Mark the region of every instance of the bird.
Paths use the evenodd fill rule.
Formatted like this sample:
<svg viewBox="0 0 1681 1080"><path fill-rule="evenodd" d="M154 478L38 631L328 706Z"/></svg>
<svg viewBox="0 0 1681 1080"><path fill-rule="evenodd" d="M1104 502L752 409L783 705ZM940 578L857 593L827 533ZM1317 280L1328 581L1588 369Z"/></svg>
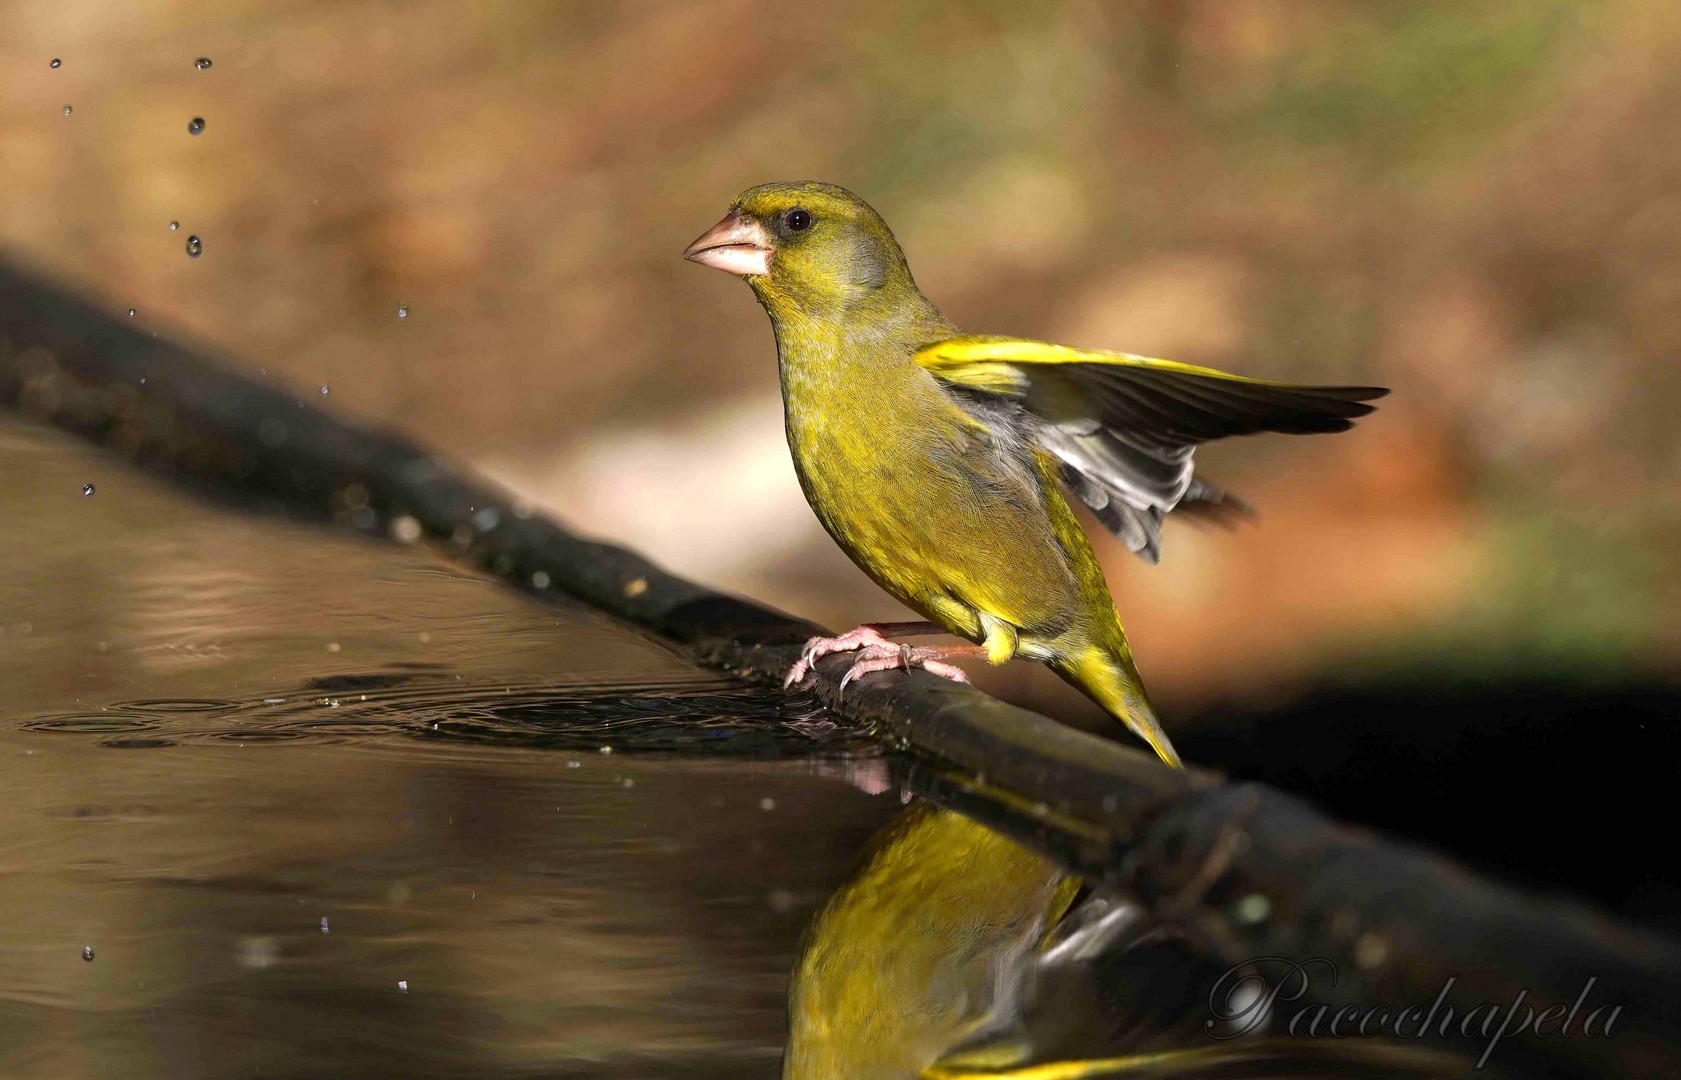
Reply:
<svg viewBox="0 0 1681 1080"><path fill-rule="evenodd" d="M963 333L917 288L902 248L881 216L861 198L833 183L795 181L761 184L738 195L722 220L687 247L685 259L744 278L773 324L787 438L801 490L825 530L867 575L926 622L866 624L836 637L812 637L787 675L786 686L803 682L819 658L838 651L856 654L840 686L874 671L918 667L951 680L968 681L953 657L980 656L997 665L1018 656L1044 663L1136 734L1169 766L1182 764L1150 703L1099 562L1070 504L1073 496L1128 548L1153 564L1160 558L1164 514L1242 514L1246 504L1194 474L1193 451L1203 441L1262 432L1314 433L1346 431L1387 389L1368 386L1309 386L1265 381L1170 361L1014 337ZM946 632L970 645L911 647L892 638Z"/></svg>

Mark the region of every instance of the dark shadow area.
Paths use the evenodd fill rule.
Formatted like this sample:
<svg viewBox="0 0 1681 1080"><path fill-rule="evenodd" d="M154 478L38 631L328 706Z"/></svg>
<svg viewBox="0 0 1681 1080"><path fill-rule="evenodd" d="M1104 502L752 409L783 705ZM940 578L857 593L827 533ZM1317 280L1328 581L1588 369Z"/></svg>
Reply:
<svg viewBox="0 0 1681 1080"><path fill-rule="evenodd" d="M1591 899L1627 917L1673 932L1681 927L1681 884L1664 835L1675 818L1677 763L1681 750L1681 687L1656 681L1604 686L1565 682L1459 683L1428 690L1430 679L1414 678L1410 684L1326 688L1270 711L1216 707L1175 730L1175 739L1187 759L1225 770L1235 779L1261 781L1307 798L1334 816L1443 849L1494 876L1543 891L1562 891Z"/></svg>

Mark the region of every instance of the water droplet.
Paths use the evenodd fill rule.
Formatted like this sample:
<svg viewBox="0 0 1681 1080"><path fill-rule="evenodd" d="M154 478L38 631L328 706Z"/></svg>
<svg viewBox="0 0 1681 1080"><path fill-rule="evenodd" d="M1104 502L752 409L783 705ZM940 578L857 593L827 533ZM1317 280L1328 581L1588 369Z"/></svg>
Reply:
<svg viewBox="0 0 1681 1080"><path fill-rule="evenodd" d="M168 227L170 231L176 231L179 229L180 225L178 221L173 220L169 222Z"/></svg>
<svg viewBox="0 0 1681 1080"><path fill-rule="evenodd" d="M326 384L321 384L319 391L322 396L325 396L329 394L329 386Z"/></svg>
<svg viewBox="0 0 1681 1080"><path fill-rule="evenodd" d="M61 65L61 60L58 58L53 58L50 62L50 67L57 70Z"/></svg>
<svg viewBox="0 0 1681 1080"><path fill-rule="evenodd" d="M95 493L95 485L88 483L83 486L82 491L83 497L92 497Z"/></svg>
<svg viewBox="0 0 1681 1080"><path fill-rule="evenodd" d="M187 130L193 135L198 135L205 129L205 120L201 117L194 117L189 122Z"/></svg>
<svg viewBox="0 0 1681 1080"><path fill-rule="evenodd" d="M68 116L72 114L72 106L68 104L63 106L63 114Z"/></svg>
<svg viewBox="0 0 1681 1080"><path fill-rule="evenodd" d="M764 797L759 802L760 809L764 811L769 811L774 809L776 805L775 800L769 797Z"/></svg>
<svg viewBox="0 0 1681 1080"><path fill-rule="evenodd" d="M94 949L90 946L85 946L82 951L82 958L86 961L91 962L94 958L95 954Z"/></svg>
<svg viewBox="0 0 1681 1080"><path fill-rule="evenodd" d="M189 256L195 258L200 256L202 252L202 243L199 237L195 234L189 236L186 242L186 251Z"/></svg>
<svg viewBox="0 0 1681 1080"><path fill-rule="evenodd" d="M407 304L399 305L397 312L397 318L401 320L407 318L409 314L409 308Z"/></svg>
<svg viewBox="0 0 1681 1080"><path fill-rule="evenodd" d="M198 57L195 62L195 67L199 70L206 70L212 67L212 60L207 57Z"/></svg>
<svg viewBox="0 0 1681 1080"><path fill-rule="evenodd" d="M403 993L408 993L408 984L406 980L399 980L397 985L399 990Z"/></svg>
<svg viewBox="0 0 1681 1080"><path fill-rule="evenodd" d="M135 317L137 313L137 309L131 307L127 312L129 317Z"/></svg>
<svg viewBox="0 0 1681 1080"><path fill-rule="evenodd" d="M1357 966L1368 970L1382 966L1388 957L1389 947L1385 939L1375 933L1369 932L1360 937L1355 945L1354 956Z"/></svg>
<svg viewBox="0 0 1681 1080"><path fill-rule="evenodd" d="M1233 907L1233 916L1238 922L1248 925L1257 925L1266 921L1270 915L1272 910L1270 899L1262 893L1251 893L1240 899Z"/></svg>
<svg viewBox="0 0 1681 1080"><path fill-rule="evenodd" d="M599 753L606 755L609 755L613 753L613 747L606 745L599 748Z"/></svg>

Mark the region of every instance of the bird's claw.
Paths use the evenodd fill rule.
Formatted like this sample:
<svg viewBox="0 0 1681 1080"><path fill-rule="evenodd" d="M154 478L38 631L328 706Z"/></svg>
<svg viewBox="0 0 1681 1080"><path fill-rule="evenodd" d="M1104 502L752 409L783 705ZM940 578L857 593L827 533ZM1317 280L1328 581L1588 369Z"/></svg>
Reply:
<svg viewBox="0 0 1681 1080"><path fill-rule="evenodd" d="M955 681L968 683L967 675L960 668L940 661L941 650L930 647L913 647L908 645L888 643L884 645L869 645L860 649L856 660L841 680L838 692L843 693L849 683L860 676L874 672L898 668L907 671L919 666L933 674Z"/></svg>
<svg viewBox="0 0 1681 1080"><path fill-rule="evenodd" d="M784 681L784 689L791 687L803 681L812 670L816 661L832 653L857 650L870 647L898 648L873 627L866 624L836 637L814 637L808 640L799 659L790 669Z"/></svg>
<svg viewBox="0 0 1681 1080"><path fill-rule="evenodd" d="M806 644L799 659L790 669L784 681L785 689L802 682L821 658L836 652L853 651L859 654L840 682L841 693L856 678L872 672L898 668L908 670L919 667L943 678L965 683L969 681L964 670L941 660L946 653L939 648L911 646L892 642L874 627L866 625L834 638L812 638Z"/></svg>

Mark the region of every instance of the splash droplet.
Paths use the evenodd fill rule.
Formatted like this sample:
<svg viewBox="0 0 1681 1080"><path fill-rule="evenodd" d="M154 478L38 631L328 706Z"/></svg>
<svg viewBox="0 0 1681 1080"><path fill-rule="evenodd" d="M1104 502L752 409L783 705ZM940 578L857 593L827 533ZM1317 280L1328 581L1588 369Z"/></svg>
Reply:
<svg viewBox="0 0 1681 1080"><path fill-rule="evenodd" d="M188 237L186 244L186 251L189 256L195 258L200 256L202 252L202 243L200 239L197 235L192 235Z"/></svg>
<svg viewBox="0 0 1681 1080"><path fill-rule="evenodd" d="M322 916L320 920L320 932L323 934L330 934L330 930L328 917Z"/></svg>
<svg viewBox="0 0 1681 1080"><path fill-rule="evenodd" d="M131 307L127 313L130 318L135 317L137 313L137 309Z"/></svg>
<svg viewBox="0 0 1681 1080"><path fill-rule="evenodd" d="M72 106L68 104L63 106L63 114L68 116L72 114Z"/></svg>
<svg viewBox="0 0 1681 1080"><path fill-rule="evenodd" d="M82 951L82 958L86 961L91 962L94 958L95 955L94 950L91 946L85 946Z"/></svg>
<svg viewBox="0 0 1681 1080"><path fill-rule="evenodd" d="M201 117L195 117L190 120L187 128L190 134L195 135L201 134L205 127L205 120Z"/></svg>
<svg viewBox="0 0 1681 1080"><path fill-rule="evenodd" d="M195 62L195 67L199 70L206 70L212 67L212 60L207 57L198 57Z"/></svg>
<svg viewBox="0 0 1681 1080"><path fill-rule="evenodd" d="M58 58L53 58L50 62L50 67L57 70L61 65L61 60Z"/></svg>
<svg viewBox="0 0 1681 1080"><path fill-rule="evenodd" d="M399 980L397 985L401 993L408 993L408 984L406 980Z"/></svg>
<svg viewBox="0 0 1681 1080"><path fill-rule="evenodd" d="M95 493L95 485L88 483L83 486L82 491L83 497L92 497Z"/></svg>
<svg viewBox="0 0 1681 1080"><path fill-rule="evenodd" d="M170 231L176 231L179 229L180 225L178 221L173 220L169 222L168 227Z"/></svg>
<svg viewBox="0 0 1681 1080"><path fill-rule="evenodd" d="M326 384L321 384L319 391L322 396L325 396L329 394L329 386Z"/></svg>
<svg viewBox="0 0 1681 1080"><path fill-rule="evenodd" d="M409 314L409 307L405 304L398 306L397 313L397 317L399 320L406 319Z"/></svg>

